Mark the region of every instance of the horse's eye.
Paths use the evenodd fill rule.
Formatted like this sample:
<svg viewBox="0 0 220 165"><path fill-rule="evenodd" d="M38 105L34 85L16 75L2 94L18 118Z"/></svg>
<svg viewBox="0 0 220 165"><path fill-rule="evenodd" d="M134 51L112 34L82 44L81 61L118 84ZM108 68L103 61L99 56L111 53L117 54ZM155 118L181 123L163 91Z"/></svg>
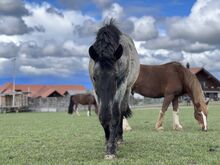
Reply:
<svg viewBox="0 0 220 165"><path fill-rule="evenodd" d="M96 81L96 79L93 75L93 80Z"/></svg>

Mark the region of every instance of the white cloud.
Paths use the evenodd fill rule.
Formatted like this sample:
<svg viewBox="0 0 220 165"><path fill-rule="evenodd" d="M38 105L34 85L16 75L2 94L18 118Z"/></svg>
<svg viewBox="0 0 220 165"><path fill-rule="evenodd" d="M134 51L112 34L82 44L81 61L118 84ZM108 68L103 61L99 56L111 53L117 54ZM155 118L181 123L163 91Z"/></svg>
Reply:
<svg viewBox="0 0 220 165"><path fill-rule="evenodd" d="M31 10L32 14L32 15L23 18L28 26L38 26L40 25L44 27L45 31L45 33L40 33L36 32L35 34L26 36L24 37L28 40L30 40L34 38L39 41L43 39L44 40L49 40L54 38L62 40L71 36L72 36L72 29L73 31L72 22L68 19L66 18L56 14L47 12L47 8L51 7L49 4L45 3L44 2L42 6L34 4L30 4L26 5L30 12Z"/></svg>
<svg viewBox="0 0 220 165"><path fill-rule="evenodd" d="M1 0L0 3L0 14L5 15L16 16L21 17L19 16L27 15L28 13L27 9L24 6L24 2L21 0Z"/></svg>
<svg viewBox="0 0 220 165"><path fill-rule="evenodd" d="M108 6L109 6L112 1L113 0L93 0L96 5L102 8L104 8Z"/></svg>
<svg viewBox="0 0 220 165"><path fill-rule="evenodd" d="M73 55L76 56L80 57L81 56L88 56L88 46L86 45L81 45L70 40L67 41L63 43L63 48L71 53L71 51Z"/></svg>
<svg viewBox="0 0 220 165"><path fill-rule="evenodd" d="M79 0L81 1L73 0L58 0L58 2L59 2L66 7L70 9L78 10L85 6L88 6L95 5L100 8L105 8L109 6L111 4L112 0L89 0L91 1L85 0Z"/></svg>
<svg viewBox="0 0 220 165"><path fill-rule="evenodd" d="M0 74L2 77L11 76L12 74L12 69L10 69L10 66L12 66L12 64L10 60L9 59L0 57Z"/></svg>
<svg viewBox="0 0 220 165"><path fill-rule="evenodd" d="M27 27L27 26L21 18L19 18L12 16L0 16L0 35L3 34L7 35L24 34L29 32L33 30L33 29Z"/></svg>
<svg viewBox="0 0 220 165"><path fill-rule="evenodd" d="M144 16L139 18L133 17L130 18L130 19L134 24L134 29L132 33L132 37L133 36L135 40L142 41L148 40L154 38L158 36L158 32L156 27L155 24L155 19L152 17L148 16Z"/></svg>
<svg viewBox="0 0 220 165"><path fill-rule="evenodd" d="M46 75L50 76L51 75L59 77L67 77L80 71L81 71L85 72L88 68L83 65L86 65L81 62L85 61L84 59L82 60L79 59L74 57L70 58L71 57L50 57L40 58L36 60L36 58L27 58L23 57L26 59L20 58L17 59L17 64L19 71L20 74L23 75Z"/></svg>
<svg viewBox="0 0 220 165"><path fill-rule="evenodd" d="M82 25L76 25L74 29L74 32L78 35L80 36L78 37L87 37L92 36L94 37L96 32L98 31L98 23L91 19L86 19L83 23Z"/></svg>
<svg viewBox="0 0 220 165"><path fill-rule="evenodd" d="M174 39L167 36L163 36L165 37L160 37L153 39L152 39L148 41L143 43L143 46L148 49L155 50L160 49L164 49L178 51L196 52L201 52L214 49L215 47L215 46L203 43L198 42L194 42L182 39Z"/></svg>
<svg viewBox="0 0 220 165"><path fill-rule="evenodd" d="M190 52L204 52L205 51L214 49L216 47L214 45L204 44L206 43L194 42L196 43L188 44L189 45L185 47L184 50Z"/></svg>
<svg viewBox="0 0 220 165"><path fill-rule="evenodd" d="M99 7L98 19L96 14L78 10L73 10L76 6L86 5L88 1L83 0L78 2L67 0L59 0L72 4L71 10L61 9L56 8L49 3L35 4L25 2L25 5L19 0L13 10L11 10L9 5L7 9L0 6L0 17L13 18L12 27L8 30L6 25L0 23L0 31L4 28L4 34L0 36L0 75L5 76L11 74L11 61L8 59L17 54L17 61L18 75L31 76L51 75L56 76L70 77L75 73L81 72L88 73L88 50L89 46L95 39L95 32L102 24L106 17L113 17L117 19L116 22L120 30L130 35L134 40L140 57L141 63L148 64L161 64L175 60L183 63L190 62L191 66L204 66L215 75L216 73L220 75L220 53L219 46L220 36L219 21L218 21L220 10L219 1L205 0L198 0L194 5L188 17L171 17L165 18L166 22L169 26L164 25L164 21L158 21L158 18L144 15L142 16L125 17L133 13L125 13L127 8L117 3L110 4L111 0L93 0L88 3L95 4ZM27 31L19 34L16 30L18 30L17 25L23 26ZM15 31L6 33L6 30ZM26 34L29 30L32 32ZM10 2L5 0L3 2ZM16 0L9 0L14 2Z"/></svg>
<svg viewBox="0 0 220 165"><path fill-rule="evenodd" d="M173 22L170 26L168 32L171 37L176 38L182 38L193 41L197 41L203 43L211 43L218 44L220 41L220 20L219 22L220 14L220 1L218 0L197 0L197 2L192 7L190 15L187 17L179 19Z"/></svg>
<svg viewBox="0 0 220 165"><path fill-rule="evenodd" d="M13 43L8 43L0 42L0 57L9 58L15 57L18 53L19 48Z"/></svg>
<svg viewBox="0 0 220 165"><path fill-rule="evenodd" d="M113 3L110 7L104 10L102 14L102 20L113 18L117 20L120 20L122 18L123 14L123 7L116 3Z"/></svg>

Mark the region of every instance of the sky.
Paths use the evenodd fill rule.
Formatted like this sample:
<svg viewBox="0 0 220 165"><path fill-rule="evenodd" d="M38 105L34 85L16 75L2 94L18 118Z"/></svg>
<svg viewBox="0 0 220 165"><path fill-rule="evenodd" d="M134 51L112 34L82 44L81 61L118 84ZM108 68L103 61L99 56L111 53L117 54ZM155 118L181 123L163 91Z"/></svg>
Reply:
<svg viewBox="0 0 220 165"><path fill-rule="evenodd" d="M115 19L120 30L130 35L134 41L142 64L150 65L155 64L157 65L172 61L177 61L185 65L188 61L191 67L203 67L220 80L220 0L136 0L131 1L125 0L52 0L0 0L0 85L8 82L12 82L13 72L15 76L17 84L78 84L83 85L88 89L92 88L88 72L88 63L89 61L88 48L95 40L96 33L103 24L111 18ZM13 62L15 58L15 72L13 68Z"/></svg>

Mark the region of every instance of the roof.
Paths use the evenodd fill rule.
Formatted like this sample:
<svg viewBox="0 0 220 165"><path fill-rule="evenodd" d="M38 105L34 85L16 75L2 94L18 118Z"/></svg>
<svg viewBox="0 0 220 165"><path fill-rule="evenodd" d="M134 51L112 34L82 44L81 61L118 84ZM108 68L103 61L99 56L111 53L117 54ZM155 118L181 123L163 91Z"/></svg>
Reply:
<svg viewBox="0 0 220 165"><path fill-rule="evenodd" d="M189 69L191 73L196 74L202 70L204 68L198 67L194 67L196 68L191 68Z"/></svg>
<svg viewBox="0 0 220 165"><path fill-rule="evenodd" d="M200 67L195 67L197 68L191 68L189 69L191 73L195 74L195 75L201 72L202 71L217 82L218 82L219 85L220 83L220 81L213 75L204 68Z"/></svg>
<svg viewBox="0 0 220 165"><path fill-rule="evenodd" d="M74 95L75 94L81 94L88 93L88 91L76 90L67 90L64 94Z"/></svg>
<svg viewBox="0 0 220 165"><path fill-rule="evenodd" d="M31 97L47 97L51 94L55 92L59 93L60 95L64 95L66 92L70 90L75 91L86 91L86 88L84 86L80 85L41 85L21 84L17 85L16 83L15 90L18 91L27 92L31 93L28 95ZM7 92L12 91L13 86L12 83L7 83L2 86L0 86L0 93L4 93Z"/></svg>
<svg viewBox="0 0 220 165"><path fill-rule="evenodd" d="M10 89L11 91L12 89L12 85L13 87L12 83L5 83L4 85L0 87L0 91L1 93L5 92L5 91Z"/></svg>

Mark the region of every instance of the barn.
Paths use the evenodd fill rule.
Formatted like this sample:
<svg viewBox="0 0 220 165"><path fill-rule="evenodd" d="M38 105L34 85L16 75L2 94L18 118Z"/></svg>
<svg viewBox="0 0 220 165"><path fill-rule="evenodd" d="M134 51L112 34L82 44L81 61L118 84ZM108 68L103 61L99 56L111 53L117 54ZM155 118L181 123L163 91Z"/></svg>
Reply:
<svg viewBox="0 0 220 165"><path fill-rule="evenodd" d="M213 75L204 68L202 67L196 67L194 68L189 68L191 72L192 73L196 75L196 76L200 82L201 86L206 98L209 98L210 100L217 101L220 99L220 81Z"/></svg>

